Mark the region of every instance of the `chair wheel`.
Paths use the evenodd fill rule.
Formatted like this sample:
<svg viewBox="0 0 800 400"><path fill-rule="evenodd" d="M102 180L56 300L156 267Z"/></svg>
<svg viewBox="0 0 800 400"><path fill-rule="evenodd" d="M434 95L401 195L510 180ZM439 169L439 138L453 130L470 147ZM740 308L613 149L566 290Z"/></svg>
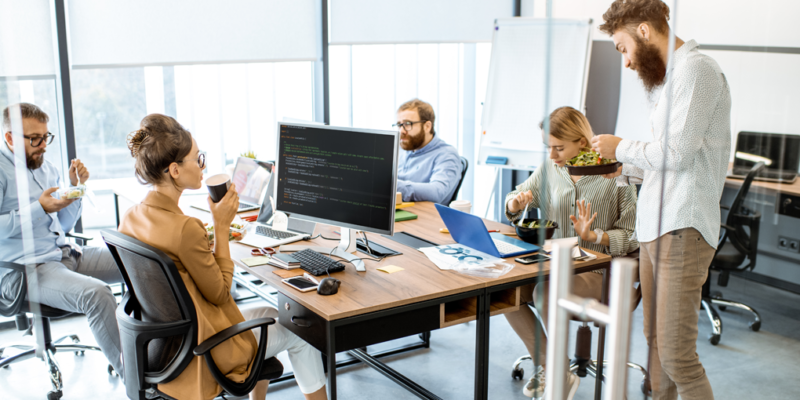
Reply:
<svg viewBox="0 0 800 400"><path fill-rule="evenodd" d="M721 305L717 305L718 309L721 311L726 311L727 307L728 306Z"/></svg>
<svg viewBox="0 0 800 400"><path fill-rule="evenodd" d="M753 331L756 332L760 330L761 325L761 321L754 321L749 324L749 328Z"/></svg>
<svg viewBox="0 0 800 400"><path fill-rule="evenodd" d="M109 364L107 368L108 374L113 377L119 377L119 375L110 364Z"/></svg>
<svg viewBox="0 0 800 400"><path fill-rule="evenodd" d="M52 391L47 393L47 400L57 400L62 398L62 391L58 390L60 391Z"/></svg>
<svg viewBox="0 0 800 400"><path fill-rule="evenodd" d="M70 337L73 343L77 343L76 344L80 342L79 336L75 335L71 335Z"/></svg>
<svg viewBox="0 0 800 400"><path fill-rule="evenodd" d="M85 351L76 351L74 352L75 356L83 356L85 355Z"/></svg>
<svg viewBox="0 0 800 400"><path fill-rule="evenodd" d="M711 344L716 346L719 343L720 339L720 335L715 335L713 334L709 336L709 341Z"/></svg>
<svg viewBox="0 0 800 400"><path fill-rule="evenodd" d="M512 369L511 375L513 380L522 380L524 376L524 369L522 368L518 368L520 369Z"/></svg>

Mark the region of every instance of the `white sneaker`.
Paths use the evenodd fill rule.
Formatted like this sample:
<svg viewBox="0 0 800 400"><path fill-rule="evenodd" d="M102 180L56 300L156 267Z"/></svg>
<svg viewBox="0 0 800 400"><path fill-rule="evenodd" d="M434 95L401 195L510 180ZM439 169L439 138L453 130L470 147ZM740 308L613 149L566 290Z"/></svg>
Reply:
<svg viewBox="0 0 800 400"><path fill-rule="evenodd" d="M536 368L536 372L529 380L523 389L523 394L536 400L540 400L544 398L546 393L545 389L546 375L544 367L540 366ZM580 378L570 371L567 375L566 390L567 388L567 400L572 400L578 389L580 382Z"/></svg>
<svg viewBox="0 0 800 400"><path fill-rule="evenodd" d="M580 379L575 373L569 372L567 376L567 395L566 400L572 400L578 389L580 383Z"/></svg>
<svg viewBox="0 0 800 400"><path fill-rule="evenodd" d="M537 400L544 398L545 390L545 370L543 366L539 366L535 368L535 372L534 374L523 388L523 394L528 397L533 398Z"/></svg>

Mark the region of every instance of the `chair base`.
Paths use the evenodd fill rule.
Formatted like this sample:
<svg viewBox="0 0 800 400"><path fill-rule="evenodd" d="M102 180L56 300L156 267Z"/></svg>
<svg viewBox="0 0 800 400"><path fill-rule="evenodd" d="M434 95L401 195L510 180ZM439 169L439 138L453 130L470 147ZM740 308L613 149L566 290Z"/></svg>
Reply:
<svg viewBox="0 0 800 400"><path fill-rule="evenodd" d="M78 336L74 334L70 334L59 338L45 345L46 349L42 352L42 359L46 364L48 368L48 373L53 389L47 395L48 400L56 400L62 398L63 381L59 366L54 356L59 351L72 351L77 355L83 355L85 351L101 351L100 347L81 344ZM0 348L0 368L9 368L10 365L37 357L37 343L18 342L16 343L7 344ZM21 352L4 358L3 354L7 348L14 348L22 350ZM57 344L62 342L67 339L71 339L73 343L65 344ZM112 373L113 369L109 366L109 372Z"/></svg>
<svg viewBox="0 0 800 400"><path fill-rule="evenodd" d="M585 372L595 378L597 378L597 368L598 360L592 360L574 359L570 361L570 372L575 373L580 377L580 371L582 368L582 363L585 367ZM517 359L513 365L512 372L512 378L516 380L522 380L524 376L524 370L521 366L522 363L528 361L532 361L531 355L525 355ZM642 389L643 393L648 393L648 376L646 368L638 364L627 362L627 367L631 369L638 370L642 375ZM604 366L608 363L607 359L603 361ZM600 378L605 380L605 374Z"/></svg>
<svg viewBox="0 0 800 400"><path fill-rule="evenodd" d="M713 305L717 305L721 311L725 311L729 307L735 307L749 312L753 314L754 318L748 325L750 329L757 333L761 326L761 318L759 313L753 308L743 303L733 301L724 299L718 293L713 297L704 297L701 302L702 309L706 311L706 315L712 327L712 332L709 336L708 340L713 345L717 345L720 341L723 328L721 317Z"/></svg>

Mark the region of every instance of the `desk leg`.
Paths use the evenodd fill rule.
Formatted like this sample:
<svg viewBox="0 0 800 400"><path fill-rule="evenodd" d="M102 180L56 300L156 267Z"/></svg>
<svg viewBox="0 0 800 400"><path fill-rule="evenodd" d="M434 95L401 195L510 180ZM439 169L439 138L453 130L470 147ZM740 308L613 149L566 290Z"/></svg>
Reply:
<svg viewBox="0 0 800 400"><path fill-rule="evenodd" d="M327 382L328 400L336 400L337 396L336 381L336 369L335 334L335 330L331 322L326 323L327 335L327 342L326 346L327 350L327 369L328 373Z"/></svg>
<svg viewBox="0 0 800 400"><path fill-rule="evenodd" d="M484 400L488 398L489 355L490 317L489 296L488 292L484 290L477 300L476 325L476 347L475 380L475 389L474 398L477 400Z"/></svg>
<svg viewBox="0 0 800 400"><path fill-rule="evenodd" d="M595 381L595 400L600 400L602 395L602 389L604 362L605 339L606 329L605 325L600 325L598 336L598 352L597 361L598 359ZM608 304L609 278L610 268L604 268L603 273L601 300L602 304Z"/></svg>

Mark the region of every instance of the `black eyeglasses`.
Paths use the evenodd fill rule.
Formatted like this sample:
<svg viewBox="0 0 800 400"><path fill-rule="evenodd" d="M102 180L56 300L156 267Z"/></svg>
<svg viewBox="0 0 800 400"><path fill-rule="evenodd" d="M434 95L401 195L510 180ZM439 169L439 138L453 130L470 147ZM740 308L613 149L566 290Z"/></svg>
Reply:
<svg viewBox="0 0 800 400"><path fill-rule="evenodd" d="M205 152L200 152L197 159L197 164L200 169L204 169L206 156ZM169 172L169 167L168 167L162 172L167 173ZM174 162L180 164L185 160L178 160L180 161L176 161Z"/></svg>
<svg viewBox="0 0 800 400"><path fill-rule="evenodd" d="M398 131L403 128L408 132L410 131L414 124L419 123L426 122L428 121L421 120L419 121L410 121L398 122L392 125L392 127L394 127L398 129Z"/></svg>
<svg viewBox="0 0 800 400"><path fill-rule="evenodd" d="M45 140L48 145L51 144L55 137L56 136L48 132L43 136L36 136L32 137L23 135L23 138L28 139L32 147L39 147Z"/></svg>

